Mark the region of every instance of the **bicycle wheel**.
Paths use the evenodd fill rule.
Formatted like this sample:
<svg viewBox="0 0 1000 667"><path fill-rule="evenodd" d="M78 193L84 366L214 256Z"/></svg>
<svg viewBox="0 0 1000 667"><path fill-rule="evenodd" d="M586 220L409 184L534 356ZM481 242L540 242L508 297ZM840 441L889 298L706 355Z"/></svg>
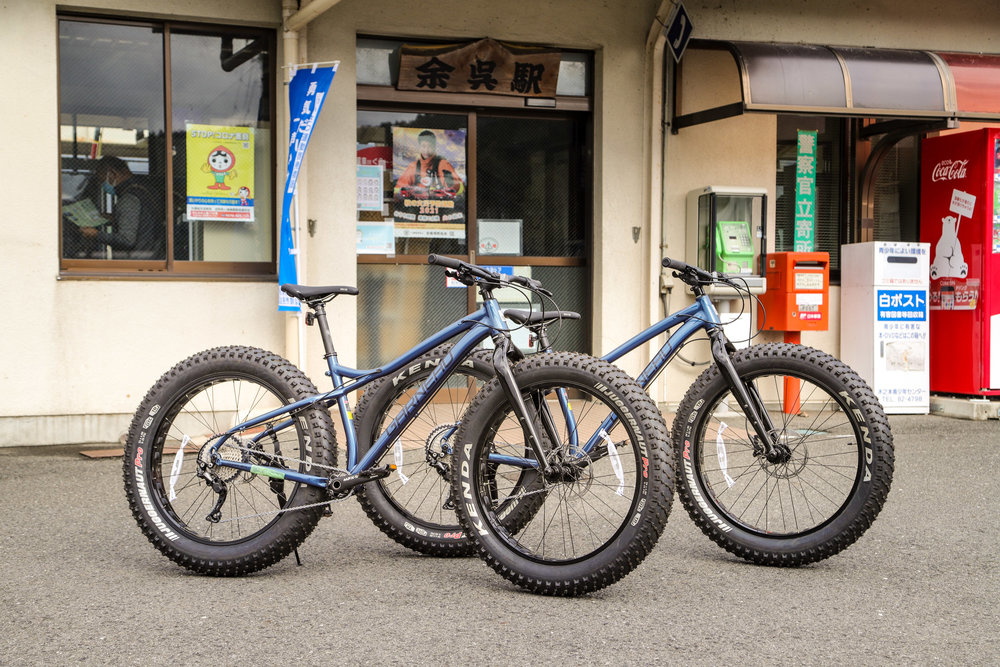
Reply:
<svg viewBox="0 0 1000 667"><path fill-rule="evenodd" d="M372 522L393 540L420 553L438 556L464 556L473 553L473 545L459 524L451 491L451 455L454 435L471 400L486 381L493 377L493 368L485 352L479 351L465 359L437 394L408 425L398 439L399 450L390 448L383 457L386 461L395 461L396 451L402 451L402 465L391 476L362 486L356 496ZM395 376L383 378L371 384L358 402L356 412L359 456L364 455L389 423L397 417L421 384L440 363L451 347L443 345L426 354Z"/></svg>
<svg viewBox="0 0 1000 667"><path fill-rule="evenodd" d="M706 535L730 552L757 564L796 566L824 559L852 545L872 523L886 500L893 474L894 454L889 424L874 393L852 369L828 354L802 345L762 344L739 351L731 358L740 377L759 392L786 455L770 462L715 364L700 375L682 400L672 429L680 497L690 516Z"/></svg>
<svg viewBox="0 0 1000 667"><path fill-rule="evenodd" d="M665 526L672 494L672 472L667 454L666 427L653 402L631 378L608 363L580 354L563 352L536 354L515 365L514 374L525 403L535 407L537 427L544 434L542 444L553 470L544 478L524 439L522 429L497 380L490 381L476 396L457 434L452 483L454 495L460 499L458 515L467 532L476 539L480 555L503 577L532 592L557 595L574 595L604 588L630 573L652 549ZM572 423L556 399L557 388L569 392ZM612 414L617 422L602 431L601 423ZM597 443L586 455L578 454L592 439Z"/></svg>
<svg viewBox="0 0 1000 667"><path fill-rule="evenodd" d="M133 515L145 535L166 557L199 574L228 576L245 574L266 568L289 554L311 533L322 515L326 490L218 465L209 468L224 496L197 473L209 459L209 447L232 426L317 393L311 381L291 363L272 353L249 347L222 347L201 352L177 364L150 389L136 412L129 429L123 468L125 490ZM318 476L327 476L335 462L334 432L328 411L318 406L274 419L230 438L217 452L225 459L288 469ZM270 427L291 421L286 428L268 433Z"/></svg>

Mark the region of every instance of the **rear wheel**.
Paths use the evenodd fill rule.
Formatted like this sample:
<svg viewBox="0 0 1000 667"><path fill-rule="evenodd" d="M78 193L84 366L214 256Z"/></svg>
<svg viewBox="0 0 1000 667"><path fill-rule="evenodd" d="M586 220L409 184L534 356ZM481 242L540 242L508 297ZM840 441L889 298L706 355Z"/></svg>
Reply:
<svg viewBox="0 0 1000 667"><path fill-rule="evenodd" d="M890 426L876 397L862 379L846 365L826 353L799 345L765 344L743 349L731 357L739 377L760 395L774 427L780 453L770 459L715 364L694 382L679 407L672 431L680 497L688 513L705 534L727 550L753 563L793 567L827 558L854 543L872 523L886 501L895 464Z"/></svg>
<svg viewBox="0 0 1000 667"><path fill-rule="evenodd" d="M248 347L224 347L201 352L177 364L150 389L135 414L128 433L123 470L125 489L134 517L147 538L168 558L197 573L213 575L240 575L266 568L288 555L312 532L322 514L326 490L300 483L212 463L211 446L236 425L317 393L311 381L295 366L275 354ZM313 406L290 416L286 414L228 438L216 452L222 459L328 477L335 462L334 430L327 410Z"/></svg>
<svg viewBox="0 0 1000 667"><path fill-rule="evenodd" d="M486 353L479 351L464 359L446 383L405 429L394 446L383 457L384 462L394 462L398 451L402 456L402 466L389 477L364 485L357 495L366 513L376 526L396 542L421 553L438 556L463 556L473 554L473 546L458 521L451 489L451 457L455 435L467 407L484 383L492 377L493 369ZM451 347L445 346L431 351L395 376L383 378L371 384L359 401L356 409L359 455L363 455L391 421L396 418L424 380L438 367Z"/></svg>

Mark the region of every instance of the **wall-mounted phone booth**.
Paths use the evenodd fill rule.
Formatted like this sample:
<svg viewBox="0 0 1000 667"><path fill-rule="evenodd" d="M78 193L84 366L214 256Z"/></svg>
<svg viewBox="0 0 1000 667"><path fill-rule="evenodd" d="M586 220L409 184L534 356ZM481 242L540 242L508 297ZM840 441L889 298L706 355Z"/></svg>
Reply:
<svg viewBox="0 0 1000 667"><path fill-rule="evenodd" d="M687 199L687 260L706 270L740 276L754 295L766 292L766 217L767 189L730 186L707 186L690 192ZM736 298L740 296L732 287L715 284L706 290L709 294L723 298Z"/></svg>

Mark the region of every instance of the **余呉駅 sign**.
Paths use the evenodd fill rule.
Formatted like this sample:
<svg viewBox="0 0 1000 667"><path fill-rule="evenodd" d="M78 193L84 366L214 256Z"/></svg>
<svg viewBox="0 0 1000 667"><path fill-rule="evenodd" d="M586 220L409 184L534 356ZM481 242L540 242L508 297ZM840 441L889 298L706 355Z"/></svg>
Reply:
<svg viewBox="0 0 1000 667"><path fill-rule="evenodd" d="M490 39L483 39L473 43L441 45L403 45L400 50L400 64L397 88L401 90L412 90L442 92L481 93L529 97L555 97L562 52L556 49L521 46L500 42Z"/></svg>

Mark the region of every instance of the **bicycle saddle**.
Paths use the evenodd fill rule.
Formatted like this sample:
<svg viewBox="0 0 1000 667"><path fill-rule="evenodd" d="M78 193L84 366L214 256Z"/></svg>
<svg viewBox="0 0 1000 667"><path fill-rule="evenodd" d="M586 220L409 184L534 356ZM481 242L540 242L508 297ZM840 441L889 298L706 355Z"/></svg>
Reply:
<svg viewBox="0 0 1000 667"><path fill-rule="evenodd" d="M329 299L341 294L356 295L360 292L357 287L349 286L310 286L291 284L284 284L279 288L285 293L302 301L307 303Z"/></svg>
<svg viewBox="0 0 1000 667"><path fill-rule="evenodd" d="M546 311L544 312L510 309L504 311L504 315L511 320L518 324L525 324L529 326L540 324L548 325L558 320L577 320L581 318L581 314L570 311Z"/></svg>

